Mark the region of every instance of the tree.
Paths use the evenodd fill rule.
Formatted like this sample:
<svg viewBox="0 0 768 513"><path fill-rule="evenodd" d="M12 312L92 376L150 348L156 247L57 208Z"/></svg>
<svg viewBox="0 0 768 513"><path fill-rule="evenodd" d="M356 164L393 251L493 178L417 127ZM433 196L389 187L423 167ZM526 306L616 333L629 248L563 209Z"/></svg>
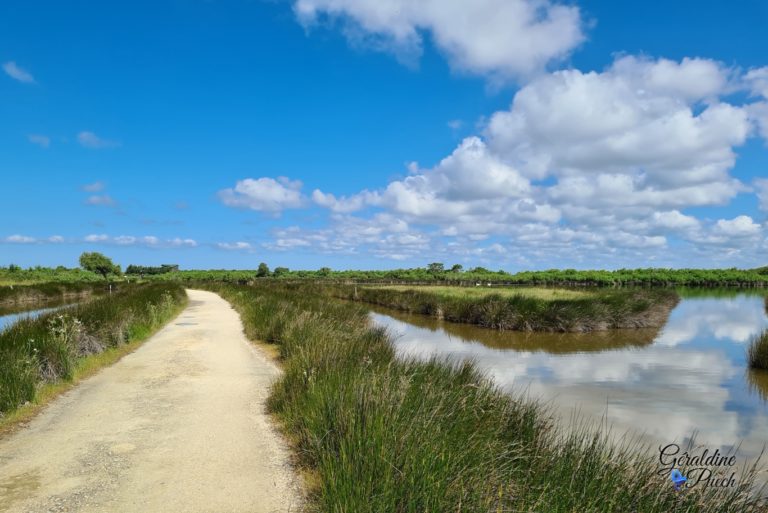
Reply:
<svg viewBox="0 0 768 513"><path fill-rule="evenodd" d="M278 277L289 273L289 269L286 267L276 267L273 276Z"/></svg>
<svg viewBox="0 0 768 513"><path fill-rule="evenodd" d="M84 269L101 275L106 279L108 275L112 273L116 274L120 274L120 266L113 263L111 259L100 253L96 252L84 252L79 259L80 266Z"/></svg>
<svg viewBox="0 0 768 513"><path fill-rule="evenodd" d="M330 275L332 271L331 268L327 267L323 267L319 269L318 274L323 277L326 277Z"/></svg>
<svg viewBox="0 0 768 513"><path fill-rule="evenodd" d="M270 270L267 264L263 262L259 264L256 275L258 277L266 277L270 276Z"/></svg>
<svg viewBox="0 0 768 513"><path fill-rule="evenodd" d="M434 274L438 274L444 272L444 263L435 262L434 263L430 263L427 268L430 273Z"/></svg>
<svg viewBox="0 0 768 513"><path fill-rule="evenodd" d="M460 264L455 264L451 267L450 272L454 273L458 273L462 272L463 268L464 267Z"/></svg>

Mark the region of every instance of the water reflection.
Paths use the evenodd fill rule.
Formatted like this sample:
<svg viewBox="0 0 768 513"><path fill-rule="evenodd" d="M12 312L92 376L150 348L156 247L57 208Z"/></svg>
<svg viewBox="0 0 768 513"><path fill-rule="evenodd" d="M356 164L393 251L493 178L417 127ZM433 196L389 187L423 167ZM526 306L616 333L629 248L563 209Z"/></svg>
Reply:
<svg viewBox="0 0 768 513"><path fill-rule="evenodd" d="M758 455L768 437L768 373L747 372L745 358L745 344L752 336L768 326L763 297L745 294L727 297L686 297L671 313L667 323L661 330L626 330L588 334L531 334L494 331L377 309L371 313L374 322L387 326L395 336L395 346L399 355L423 359L442 356L454 359L472 359L504 390L519 392L524 389L551 404L565 421L576 411L586 419L606 419L619 432L630 430L641 433L652 443L686 442L695 433L698 442L726 449L742 441L741 454Z"/></svg>
<svg viewBox="0 0 768 513"><path fill-rule="evenodd" d="M0 310L0 331L1 331L23 318L35 317L69 306L74 306L71 304L60 303L55 306L49 306L45 308L31 309L24 309L24 307L7 308Z"/></svg>

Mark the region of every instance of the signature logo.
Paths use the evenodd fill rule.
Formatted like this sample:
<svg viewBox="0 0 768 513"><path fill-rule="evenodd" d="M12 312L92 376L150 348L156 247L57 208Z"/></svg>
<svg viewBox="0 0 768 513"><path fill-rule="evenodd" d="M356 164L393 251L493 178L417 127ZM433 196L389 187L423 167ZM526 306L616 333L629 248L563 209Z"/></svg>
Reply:
<svg viewBox="0 0 768 513"><path fill-rule="evenodd" d="M670 478L674 485L675 490L678 491L680 490L687 480L687 478L677 469L673 469L670 474Z"/></svg>

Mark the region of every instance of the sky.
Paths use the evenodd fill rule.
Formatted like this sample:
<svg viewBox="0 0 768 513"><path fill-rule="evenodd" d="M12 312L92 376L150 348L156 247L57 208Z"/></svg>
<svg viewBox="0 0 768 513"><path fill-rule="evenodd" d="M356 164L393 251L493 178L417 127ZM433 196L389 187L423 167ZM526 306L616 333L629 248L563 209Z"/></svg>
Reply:
<svg viewBox="0 0 768 513"><path fill-rule="evenodd" d="M0 265L75 266L82 251L101 251L123 265L179 264L183 268L255 268L260 262L297 269L381 269L423 266L434 261L512 271L557 268L698 267L755 267L767 264L768 215L768 5L761 0L678 2L511 0L164 0L121 2L12 0L0 3Z"/></svg>

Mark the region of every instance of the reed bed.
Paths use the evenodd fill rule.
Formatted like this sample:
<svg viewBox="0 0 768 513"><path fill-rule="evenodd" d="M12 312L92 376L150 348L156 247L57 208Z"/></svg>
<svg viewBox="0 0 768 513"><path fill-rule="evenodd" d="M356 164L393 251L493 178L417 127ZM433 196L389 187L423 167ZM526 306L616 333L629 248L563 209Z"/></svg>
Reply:
<svg viewBox="0 0 768 513"><path fill-rule="evenodd" d="M59 312L54 312L32 319L22 319L0 333L0 415L12 411L24 403L33 400L40 385L71 379L76 365L80 360L114 347L145 338L174 315L186 301L186 295L181 285L170 283L156 284L124 287L121 291Z"/></svg>
<svg viewBox="0 0 768 513"><path fill-rule="evenodd" d="M512 292L476 294L447 293L441 288L406 288L342 286L327 286L328 293L336 297L384 306L412 313L422 314L454 322L466 323L499 330L560 332L586 332L625 328L661 327L680 298L675 291L667 289L601 289L564 298Z"/></svg>
<svg viewBox="0 0 768 513"><path fill-rule="evenodd" d="M206 283L205 287L222 295L240 312L248 337L278 345L285 372L272 389L268 406L280 421L293 446L297 466L304 470L311 489L308 511L344 513L419 512L737 512L763 511L764 503L754 498L754 471L745 473L734 488L693 488L676 493L668 477L659 475L654 452L633 441L616 444L609 432L578 428L567 432L555 427L546 408L529 398L505 395L470 364L406 361L396 358L388 333L369 324L366 310L358 304L333 300L306 285L269 283L245 286Z"/></svg>

